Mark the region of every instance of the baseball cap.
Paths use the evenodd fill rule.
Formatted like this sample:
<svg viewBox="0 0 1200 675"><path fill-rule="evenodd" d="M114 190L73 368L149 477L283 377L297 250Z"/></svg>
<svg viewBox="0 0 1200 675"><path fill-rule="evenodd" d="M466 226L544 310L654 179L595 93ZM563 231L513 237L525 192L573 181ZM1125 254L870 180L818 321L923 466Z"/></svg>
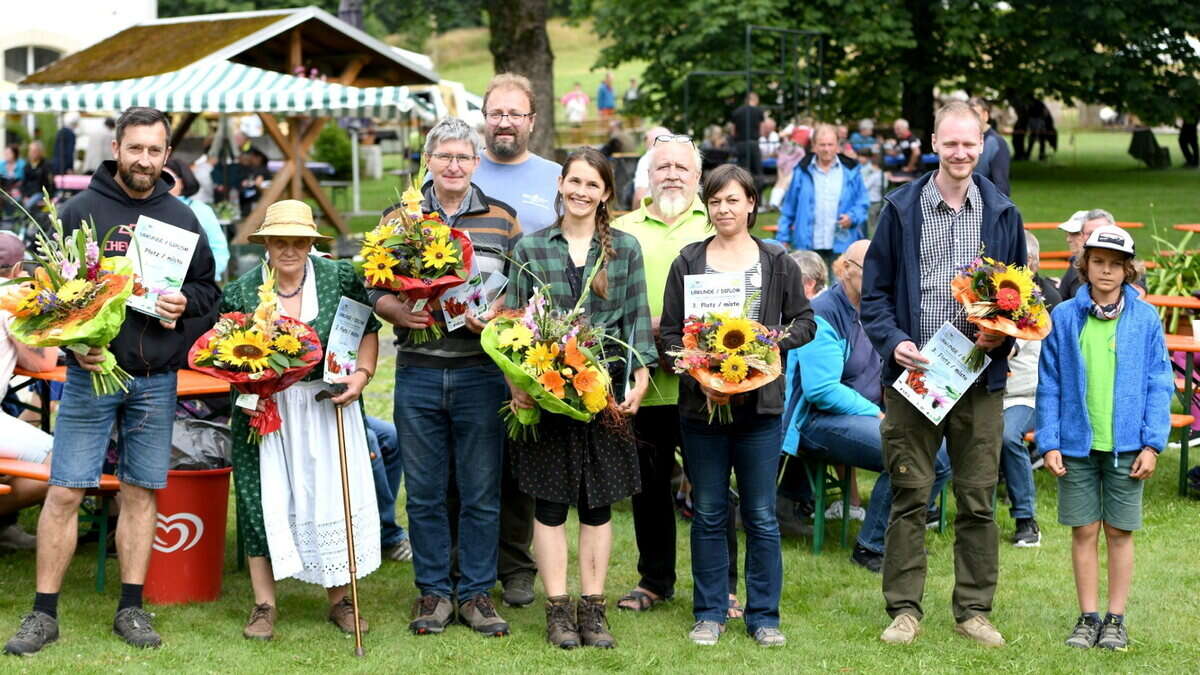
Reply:
<svg viewBox="0 0 1200 675"><path fill-rule="evenodd" d="M1130 256L1135 256L1135 247L1133 239L1125 230L1114 225L1104 225L1093 231L1083 248L1103 248L1118 251Z"/></svg>
<svg viewBox="0 0 1200 675"><path fill-rule="evenodd" d="M5 230L0 232L0 266L9 267L24 260L26 250L25 245L19 237L10 231Z"/></svg>
<svg viewBox="0 0 1200 675"><path fill-rule="evenodd" d="M1086 218L1088 211L1082 210L1074 212L1066 221L1059 224L1058 228L1068 233L1079 233L1081 230Z"/></svg>

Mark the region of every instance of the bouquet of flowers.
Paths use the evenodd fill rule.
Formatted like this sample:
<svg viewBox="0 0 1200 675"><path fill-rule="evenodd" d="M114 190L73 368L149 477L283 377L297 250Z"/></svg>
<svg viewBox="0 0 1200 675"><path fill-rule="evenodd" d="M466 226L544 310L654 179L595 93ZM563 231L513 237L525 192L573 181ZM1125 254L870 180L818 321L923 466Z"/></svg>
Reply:
<svg viewBox="0 0 1200 675"><path fill-rule="evenodd" d="M95 228L84 222L68 236L52 202L46 198L53 234L49 236L38 226L33 257L38 265L32 278L13 280L0 302L0 307L10 312L15 318L9 330L11 335L23 343L35 347L64 346L84 355L92 348L101 348L104 359L100 372L92 372L93 391L98 397L126 390L131 376L121 368L107 346L120 332L125 316L125 301L135 287L131 261L124 257L101 257L102 242L97 243Z"/></svg>
<svg viewBox="0 0 1200 675"><path fill-rule="evenodd" d="M567 313L551 308L544 287L535 292L524 310L508 310L489 321L480 338L482 347L501 369L511 383L529 394L538 405L530 409L514 409L507 405L502 409L511 438L536 436L536 426L541 418L541 409L585 422L606 411L617 414L611 379L605 364L609 359L604 359L596 353L605 337L603 332L588 325L579 306Z"/></svg>
<svg viewBox="0 0 1200 675"><path fill-rule="evenodd" d="M1051 321L1040 290L1033 277L1033 273L1026 267L1006 264L981 256L963 268L951 283L954 298L963 305L968 321L978 326L980 330L1026 340L1042 340L1051 331ZM976 346L967 356L967 365L974 369L983 364L984 351Z"/></svg>
<svg viewBox="0 0 1200 675"><path fill-rule="evenodd" d="M268 267L266 276L258 291L259 303L252 315L236 312L222 314L214 327L198 338L189 351L188 357L190 368L231 383L242 396L237 403L246 408L255 408L260 398L265 399L262 412L250 419L250 442L257 443L264 436L278 430L282 426L278 408L271 396L299 381L322 362L322 349L319 338L313 329L300 321L282 316L276 299L274 275Z"/></svg>
<svg viewBox="0 0 1200 675"><path fill-rule="evenodd" d="M472 242L462 231L448 227L437 213L423 214L421 208L421 194L417 186L423 178L423 170L400 198L403 205L399 216L381 223L365 235L360 255L363 259L363 273L370 287L404 293L410 299L426 303L437 300L444 291L464 282L471 270L473 255ZM410 331L410 340L416 344L441 338L442 332L436 321L430 328Z"/></svg>
<svg viewBox="0 0 1200 675"><path fill-rule="evenodd" d="M681 349L668 352L674 359L674 371L679 374L687 373L703 386L720 393L729 395L747 392L766 385L781 375L782 367L779 345L780 334L752 320L721 313L707 313L700 317L692 316L685 321ZM732 410L729 404L714 405L711 400L707 402L710 424L715 419L722 424L732 422Z"/></svg>

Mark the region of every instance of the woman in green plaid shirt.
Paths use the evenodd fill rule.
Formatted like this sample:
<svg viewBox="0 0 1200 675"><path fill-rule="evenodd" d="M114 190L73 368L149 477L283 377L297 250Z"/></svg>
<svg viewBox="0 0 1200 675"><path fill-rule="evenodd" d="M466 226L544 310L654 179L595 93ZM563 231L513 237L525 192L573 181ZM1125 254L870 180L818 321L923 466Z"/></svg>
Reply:
<svg viewBox="0 0 1200 675"><path fill-rule="evenodd" d="M553 645L567 649L581 645L613 648L615 642L607 627L604 587L611 546L611 505L641 490L635 439L627 421L619 429L597 418L585 424L560 415L546 414L538 426L538 439L512 443L514 472L521 490L535 498L534 552L547 596L547 638ZM513 280L508 299L509 306L524 307L539 284L545 282L554 307L571 309L583 294L586 320L632 347L632 354L615 340L603 346L606 352L628 358L610 368L619 410L627 416L635 414L649 385L648 364L658 360L652 339L641 249L632 235L610 228L608 202L613 194L613 173L606 159L597 151L587 147L570 155L559 179L556 209L560 215L555 225L521 239L514 251ZM570 504L577 506L580 524L579 547L582 595L576 612L567 593L567 544L564 524ZM533 407L533 400L523 391L514 387L512 393L514 406ZM590 273L598 263L601 268L585 289Z"/></svg>

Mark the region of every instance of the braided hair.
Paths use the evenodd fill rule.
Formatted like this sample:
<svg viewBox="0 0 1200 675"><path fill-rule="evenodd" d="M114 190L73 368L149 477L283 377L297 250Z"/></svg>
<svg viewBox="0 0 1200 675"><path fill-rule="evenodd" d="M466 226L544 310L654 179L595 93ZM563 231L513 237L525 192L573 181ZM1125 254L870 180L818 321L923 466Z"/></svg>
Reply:
<svg viewBox="0 0 1200 675"><path fill-rule="evenodd" d="M561 177L565 179L573 162L583 161L599 173L604 188L609 194L608 198L599 203L595 215L595 226L600 238L602 250L601 268L593 278L591 285L592 292L604 299L608 299L608 283L607 262L617 257L612 242L610 203L614 193L614 175L607 158L599 151L588 146L573 151L564 162ZM560 191L555 200L557 216L554 226L561 227L564 211L563 199Z"/></svg>

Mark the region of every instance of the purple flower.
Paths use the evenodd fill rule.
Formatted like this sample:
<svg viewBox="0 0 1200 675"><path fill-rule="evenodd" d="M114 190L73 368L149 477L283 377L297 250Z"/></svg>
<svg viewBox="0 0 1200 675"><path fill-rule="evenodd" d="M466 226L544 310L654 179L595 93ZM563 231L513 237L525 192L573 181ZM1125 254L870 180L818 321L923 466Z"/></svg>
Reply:
<svg viewBox="0 0 1200 675"><path fill-rule="evenodd" d="M93 265L99 262L100 252L98 244L94 241L88 241L85 248L86 258L85 256L86 261L89 266Z"/></svg>
<svg viewBox="0 0 1200 675"><path fill-rule="evenodd" d="M79 266L78 264L68 260L63 260L60 266L60 271L63 278L68 280L76 278L79 270Z"/></svg>

